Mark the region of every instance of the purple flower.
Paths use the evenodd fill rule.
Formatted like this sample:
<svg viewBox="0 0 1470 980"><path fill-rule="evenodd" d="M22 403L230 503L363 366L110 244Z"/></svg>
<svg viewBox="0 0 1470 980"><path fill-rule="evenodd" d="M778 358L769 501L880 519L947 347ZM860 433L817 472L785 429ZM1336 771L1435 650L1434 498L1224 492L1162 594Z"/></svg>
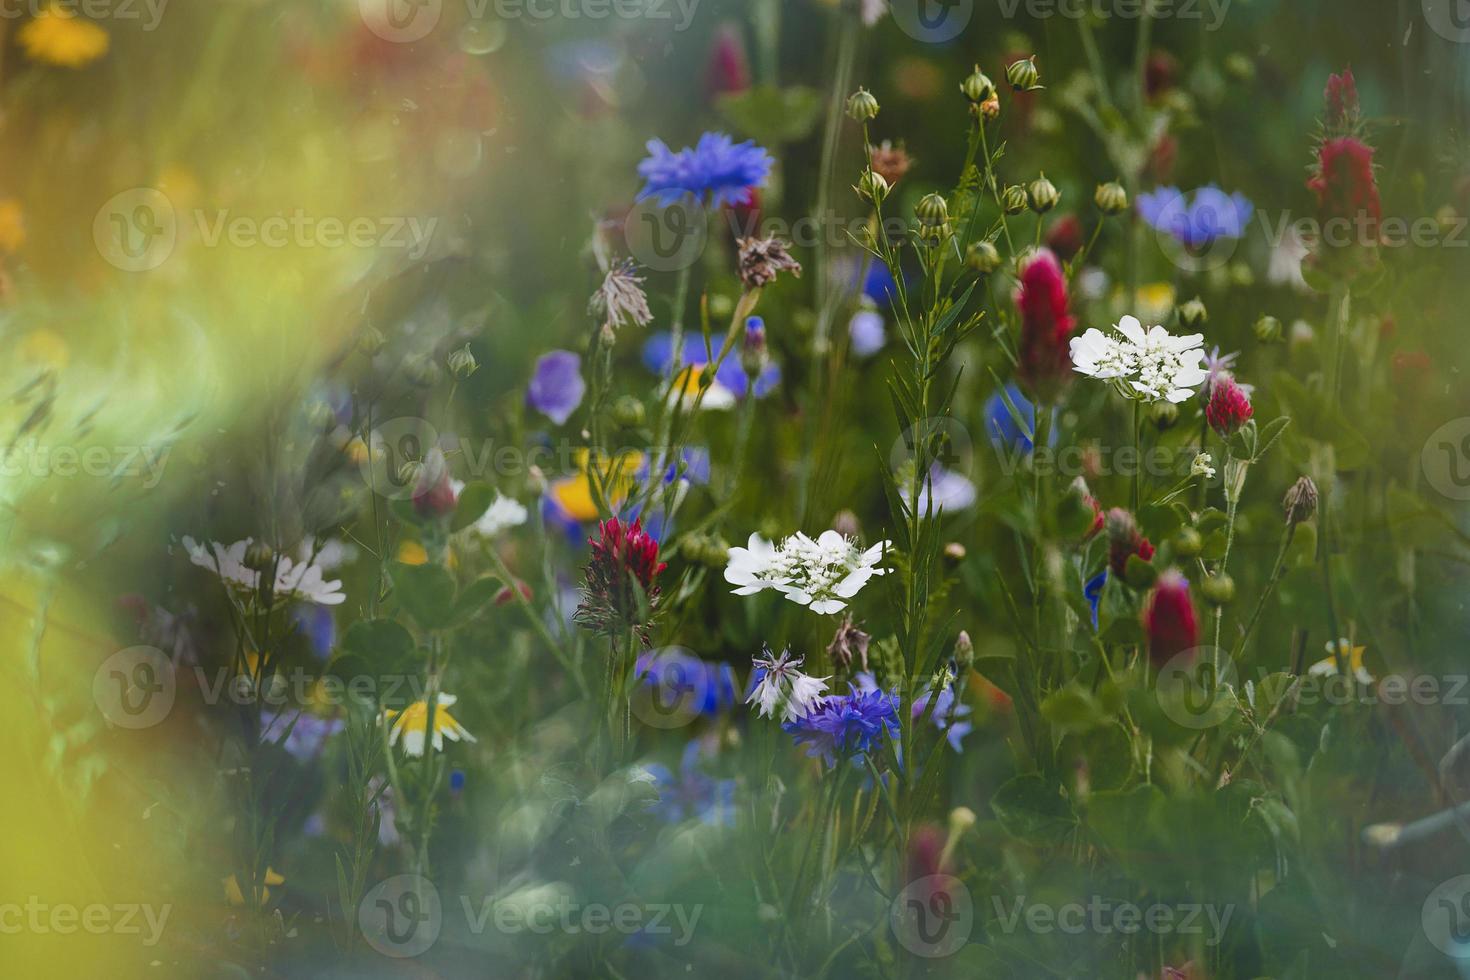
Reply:
<svg viewBox="0 0 1470 980"><path fill-rule="evenodd" d="M899 702L897 696L874 689L866 691L850 686L850 694L823 698L805 716L783 724L783 729L794 735L797 745L806 744L809 756L823 758L830 769L840 759L851 758L857 763L859 756L869 753L884 734L895 738L899 730L897 715Z"/></svg>
<svg viewBox="0 0 1470 980"><path fill-rule="evenodd" d="M732 352L720 363L710 395L706 397L706 406L723 395L734 400L744 399L749 387L748 378L737 356ZM672 334L666 331L651 335L644 344L642 355L645 366L659 375L667 374L672 365ZM703 336L685 336L681 371L692 366L701 367L708 363L709 358ZM756 378L753 390L756 398L763 398L779 384L782 376L779 364L772 362L767 365ZM719 346L715 345L714 352L718 356Z"/></svg>
<svg viewBox="0 0 1470 980"><path fill-rule="evenodd" d="M660 204L666 206L690 195L710 206L736 205L748 202L754 188L764 186L774 161L765 149L748 140L738 144L724 133L704 133L694 147L674 152L661 140L651 140L646 144L650 155L638 164L638 173L647 182L638 195L638 201L654 196Z"/></svg>
<svg viewBox="0 0 1470 980"><path fill-rule="evenodd" d="M657 763L644 764L643 768L652 777L661 797L651 810L668 823L680 823L687 819L697 819L712 826L734 826L736 812L734 798L735 783L734 779L714 779L698 769L703 746L699 739L692 739L686 745L681 757L680 769L677 775L664 765Z"/></svg>
<svg viewBox="0 0 1470 980"><path fill-rule="evenodd" d="M282 710L268 720L262 732L262 741L281 741L286 752L301 762L309 762L318 755L328 738L344 729L345 723L341 718L326 718L305 712Z"/></svg>
<svg viewBox="0 0 1470 980"><path fill-rule="evenodd" d="M936 729L946 732L948 742L955 752L963 752L962 739L973 730L973 724L967 719L973 709L968 705L957 703L953 685L948 685L940 691L933 712L930 716L930 722ZM911 706L911 716L916 721L921 720L928 706L930 695L929 690L921 690ZM859 691L874 692L879 690L872 673L862 672L855 676Z"/></svg>
<svg viewBox="0 0 1470 980"><path fill-rule="evenodd" d="M660 653L645 653L638 657L635 666L635 675L660 693L653 695L656 704L673 705L675 711L692 707L699 714L714 716L733 706L736 700L735 678L731 664L702 660L692 655L671 651Z"/></svg>
<svg viewBox="0 0 1470 980"><path fill-rule="evenodd" d="M526 400L528 405L545 415L558 425L564 424L581 403L587 387L580 373L580 355L569 351L555 349L539 358L527 391Z"/></svg>
<svg viewBox="0 0 1470 980"><path fill-rule="evenodd" d="M1240 193L1228 194L1213 184L1195 190L1192 201L1186 201L1185 195L1175 187L1164 187L1152 192L1139 195L1137 202L1138 214L1152 227L1171 235L1187 248L1198 249L1210 246L1219 238L1241 238L1254 211L1254 205Z"/></svg>

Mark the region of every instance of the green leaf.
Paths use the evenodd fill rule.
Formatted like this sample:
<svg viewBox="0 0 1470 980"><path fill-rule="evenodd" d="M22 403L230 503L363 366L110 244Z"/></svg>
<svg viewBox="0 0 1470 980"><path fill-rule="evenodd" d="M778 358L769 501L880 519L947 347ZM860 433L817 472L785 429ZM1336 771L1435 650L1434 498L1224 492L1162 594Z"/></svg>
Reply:
<svg viewBox="0 0 1470 980"><path fill-rule="evenodd" d="M1061 794L1059 787L1035 773L1027 773L1013 778L1000 786L992 796L990 804L1003 828L1014 837L1033 840L1061 837L1076 823L1076 817L1067 801Z"/></svg>
<svg viewBox="0 0 1470 980"><path fill-rule="evenodd" d="M452 612L455 594L454 580L447 570L435 564L409 565L395 563L391 574L400 603L421 626L430 629L447 626Z"/></svg>
<svg viewBox="0 0 1470 980"><path fill-rule="evenodd" d="M1139 589L1146 589L1151 587L1157 579L1158 571L1151 562L1143 560L1136 553L1128 557L1125 567L1124 577L1128 584Z"/></svg>
<svg viewBox="0 0 1470 980"><path fill-rule="evenodd" d="M450 527L451 531L458 531L476 522L488 509L495 498L495 489L483 482L473 482L466 485L459 495L455 512L451 520Z"/></svg>
<svg viewBox="0 0 1470 980"><path fill-rule="evenodd" d="M822 105L821 95L814 89L800 86L781 88L765 85L759 85L740 93L726 93L716 99L716 109L738 132L768 146L802 140L811 134L820 116Z"/></svg>
<svg viewBox="0 0 1470 980"><path fill-rule="evenodd" d="M469 622L489 608L496 597L506 584L498 576L488 575L478 579L459 593L455 598L448 625L460 626Z"/></svg>
<svg viewBox="0 0 1470 980"><path fill-rule="evenodd" d="M409 654L414 648L414 638L405 627L392 619L374 619L355 622L344 632L340 645L344 652L358 655L370 661L380 658L397 658Z"/></svg>
<svg viewBox="0 0 1470 980"><path fill-rule="evenodd" d="M1047 696L1041 705L1040 711L1043 718L1059 731L1067 734L1083 732L1106 723L1107 718L1099 702L1087 689L1074 684L1061 688Z"/></svg>

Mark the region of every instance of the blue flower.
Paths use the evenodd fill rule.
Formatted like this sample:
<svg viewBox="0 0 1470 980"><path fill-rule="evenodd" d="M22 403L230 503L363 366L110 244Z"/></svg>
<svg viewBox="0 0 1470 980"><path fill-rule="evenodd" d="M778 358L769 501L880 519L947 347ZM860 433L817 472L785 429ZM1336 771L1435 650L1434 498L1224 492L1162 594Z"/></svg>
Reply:
<svg viewBox="0 0 1470 980"><path fill-rule="evenodd" d="M864 305L853 315L848 326L853 354L861 358L867 358L878 352L886 344L885 326L883 316L875 309Z"/></svg>
<svg viewBox="0 0 1470 980"><path fill-rule="evenodd" d="M268 719L262 732L262 741L280 742L287 753L302 762L309 762L317 756L328 739L344 729L345 723L341 718L326 718L303 711L281 710Z"/></svg>
<svg viewBox="0 0 1470 980"><path fill-rule="evenodd" d="M738 144L724 133L704 133L694 147L675 152L659 139L650 140L646 145L650 155L638 164L638 173L647 182L638 195L638 201L654 196L660 204L666 206L692 194L702 203L714 207L742 204L750 201L752 189L765 185L774 161L765 149L748 140Z"/></svg>
<svg viewBox="0 0 1470 980"><path fill-rule="evenodd" d="M325 659L330 655L335 639L335 625L330 607L312 603L298 603L292 607L290 616L294 629L306 638L313 652L321 659Z"/></svg>
<svg viewBox="0 0 1470 980"><path fill-rule="evenodd" d="M714 716L732 707L736 701L736 682L733 668L727 663L703 660L697 657L675 651L666 651L659 653L646 653L637 658L634 674L650 686L662 689L659 696L665 704L674 704L685 710L691 707L701 715Z"/></svg>
<svg viewBox="0 0 1470 980"><path fill-rule="evenodd" d="M705 408L728 407L736 401L745 397L750 387L748 377L733 350L720 364L716 372L714 383L702 402ZM645 342L642 353L643 363L654 373L665 376L671 368L673 347L672 335L666 331L653 334ZM686 336L684 340L681 375L685 380L686 391L692 389L700 373L710 361L703 336ZM779 384L782 376L779 364L772 362L756 378L753 391L756 398L763 398ZM712 340L713 352L717 357L720 345Z"/></svg>
<svg viewBox="0 0 1470 980"><path fill-rule="evenodd" d="M997 392L988 399L983 408L986 432L995 448L1024 456L1031 454L1034 448L1032 439L1022 430L1001 393ZM1005 386L1004 392L1031 432L1035 432L1035 408L1016 384L1012 383ZM1056 425L1050 429L1049 446L1055 446L1057 437Z"/></svg>
<svg viewBox="0 0 1470 980"><path fill-rule="evenodd" d="M668 823L680 823L687 819L697 819L712 826L734 826L736 813L734 797L735 783L734 779L714 779L698 769L703 747L699 739L691 739L682 752L679 774L675 774L667 767L658 763L645 763L642 768L652 777L661 797L650 810Z"/></svg>
<svg viewBox="0 0 1470 980"><path fill-rule="evenodd" d="M1152 192L1139 195L1137 202L1138 214L1152 227L1171 235L1187 248L1199 249L1211 246L1218 238L1241 238L1254 211L1254 205L1240 193L1228 194L1213 184L1195 190L1192 201L1187 202L1184 194L1175 187L1164 187Z"/></svg>
<svg viewBox="0 0 1470 980"><path fill-rule="evenodd" d="M963 752L962 739L973 730L973 725L968 719L973 710L971 706L961 703L957 705L953 685L948 685L940 691L930 720L934 727L947 733L947 741L956 752ZM929 690L922 690L911 705L912 718L916 721L922 718L927 708L930 695ZM855 677L859 689L865 692L879 691L875 678L872 673L862 672Z"/></svg>
<svg viewBox="0 0 1470 980"><path fill-rule="evenodd" d="M1102 593L1107 581L1108 571L1105 567L1099 574L1087 582L1084 586L1084 596L1090 604L1094 631L1099 628L1099 610Z"/></svg>
<svg viewBox="0 0 1470 980"><path fill-rule="evenodd" d="M537 359L532 379L527 389L526 400L528 405L545 415L558 425L564 424L581 403L587 387L580 373L580 356L572 351L554 350Z"/></svg>
<svg viewBox="0 0 1470 980"><path fill-rule="evenodd" d="M863 691L850 685L851 694L824 698L803 717L783 724L783 729L794 735L797 745L806 744L809 756L823 758L830 769L840 759L852 758L855 763L860 763L859 756L869 753L883 736L896 737L899 730L897 715L899 702L896 695L876 690Z"/></svg>

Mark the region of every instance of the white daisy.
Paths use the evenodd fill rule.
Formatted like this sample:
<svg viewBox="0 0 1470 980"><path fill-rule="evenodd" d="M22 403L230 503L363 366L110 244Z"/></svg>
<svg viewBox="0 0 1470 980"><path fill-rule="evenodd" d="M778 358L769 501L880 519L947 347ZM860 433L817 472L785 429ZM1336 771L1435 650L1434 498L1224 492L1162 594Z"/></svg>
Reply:
<svg viewBox="0 0 1470 980"><path fill-rule="evenodd" d="M806 715L814 703L822 697L828 678L814 678L804 674L798 668L805 662L803 657L792 658L788 649L776 658L767 647L764 657L754 658L753 665L765 671L763 676L745 702L755 704L761 717L771 717L779 708L785 721L794 721Z"/></svg>
<svg viewBox="0 0 1470 980"><path fill-rule="evenodd" d="M885 570L877 566L889 542L885 541L863 550L851 539L829 529L814 540L799 531L776 546L755 534L751 535L747 548L730 548L725 575L726 581L737 586L733 594L747 595L773 587L791 600L820 614L837 613L846 607L846 601L856 595L872 576L884 574Z"/></svg>
<svg viewBox="0 0 1470 980"><path fill-rule="evenodd" d="M396 746L401 736L404 751L408 756L419 757L424 755L428 724L428 704L425 699L414 702L401 711L385 709L383 717L385 722L391 723L389 738L390 746ZM475 738L452 717L447 709L456 703L457 697L442 693L437 695L434 714L432 743L434 750L443 751L445 736L454 741L476 742Z"/></svg>
<svg viewBox="0 0 1470 980"><path fill-rule="evenodd" d="M324 605L336 605L345 601L340 580L325 580L321 563L304 559L297 561L282 555L277 564L273 590L277 596L298 599ZM248 538L226 546L218 542L210 542L207 547L186 536L182 540L193 564L212 570L227 584L248 593L258 590L260 572L245 566L245 554L254 539Z"/></svg>
<svg viewBox="0 0 1470 980"><path fill-rule="evenodd" d="M1332 640L1323 645L1328 657L1308 667L1308 675L1315 677L1324 677L1337 676L1339 672L1337 658L1339 652L1350 671L1359 683L1366 685L1374 683L1376 679L1364 664L1365 646L1353 646L1347 638L1340 638L1336 643L1336 651Z"/></svg>

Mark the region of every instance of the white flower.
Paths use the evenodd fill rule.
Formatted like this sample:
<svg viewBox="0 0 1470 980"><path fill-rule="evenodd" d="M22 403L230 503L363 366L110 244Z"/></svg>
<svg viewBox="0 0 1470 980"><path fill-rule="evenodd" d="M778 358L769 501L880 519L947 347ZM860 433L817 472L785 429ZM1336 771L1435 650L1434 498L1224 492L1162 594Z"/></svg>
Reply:
<svg viewBox="0 0 1470 980"><path fill-rule="evenodd" d="M385 709L383 716L385 722L391 723L389 738L390 747L396 745L401 737L404 751L408 756L419 757L424 756L426 737L429 725L427 700L420 700L414 702L401 711ZM455 741L476 742L475 738L452 717L447 709L458 701L455 696L442 693L437 695L434 714L432 744L435 750L443 751L445 737Z"/></svg>
<svg viewBox="0 0 1470 980"><path fill-rule="evenodd" d="M1124 316L1116 326L1119 335L1107 335L1093 327L1070 342L1074 370L1095 378L1117 382L1120 393L1135 399L1149 402L1168 401L1176 404L1191 398L1194 388L1207 380L1208 373L1203 366L1202 333L1176 337L1159 325L1145 330L1137 317Z"/></svg>
<svg viewBox="0 0 1470 980"><path fill-rule="evenodd" d="M1199 453L1195 458L1192 464L1191 471L1191 476L1203 476L1207 479L1213 479L1216 473L1216 469L1211 465L1213 460L1211 454L1207 453Z"/></svg>
<svg viewBox="0 0 1470 980"><path fill-rule="evenodd" d="M736 587L733 594L750 595L772 587L791 600L820 614L837 613L846 607L846 601L856 595L872 576L884 574L885 570L877 566L889 542L885 540L863 551L853 540L829 529L814 541L800 531L777 546L753 533L746 548L734 547L729 551L725 580Z"/></svg>
<svg viewBox="0 0 1470 980"><path fill-rule="evenodd" d="M496 537L505 530L524 524L528 516L527 508L514 499L497 494L495 499L486 511L477 521L474 526L476 532L487 539Z"/></svg>
<svg viewBox="0 0 1470 980"><path fill-rule="evenodd" d="M1311 293L1311 288L1303 278L1302 267L1303 260L1310 254L1308 246L1293 228L1289 226L1284 229L1280 241L1276 243L1270 254L1267 273L1268 281L1273 284L1284 284L1301 293Z"/></svg>
<svg viewBox="0 0 1470 980"><path fill-rule="evenodd" d="M295 561L282 555L278 560L273 590L277 596L298 599L324 605L336 605L345 601L340 580L325 581L322 564L305 559ZM227 546L211 541L207 547L186 536L182 540L193 564L215 571L225 583L241 591L252 593L258 589L260 572L245 566L245 554L254 539L247 538Z"/></svg>
<svg viewBox="0 0 1470 980"><path fill-rule="evenodd" d="M1314 677L1338 676L1337 652L1341 654L1342 658L1359 683L1366 685L1374 683L1375 678L1364 664L1365 646L1353 646L1347 638L1340 638L1336 643L1336 652L1332 640L1323 645L1329 656L1309 667L1308 674Z"/></svg>
<svg viewBox="0 0 1470 980"><path fill-rule="evenodd" d="M804 674L798 669L805 661L800 656L792 660L789 649L776 658L766 649L764 657L753 658L753 665L766 671L762 678L745 703L754 703L761 717L771 717L779 708L785 721L794 721L806 715L814 703L822 697L828 678L814 678Z"/></svg>

